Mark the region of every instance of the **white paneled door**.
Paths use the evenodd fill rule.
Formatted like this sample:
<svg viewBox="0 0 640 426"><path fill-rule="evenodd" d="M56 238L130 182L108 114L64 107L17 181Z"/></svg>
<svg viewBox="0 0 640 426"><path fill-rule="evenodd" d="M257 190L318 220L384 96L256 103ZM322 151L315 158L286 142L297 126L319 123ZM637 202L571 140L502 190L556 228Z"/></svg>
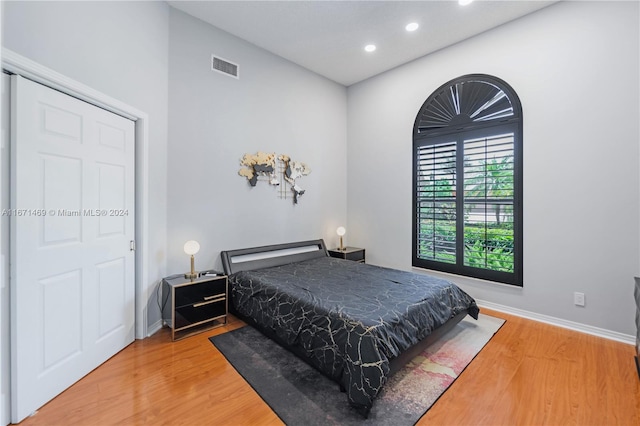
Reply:
<svg viewBox="0 0 640 426"><path fill-rule="evenodd" d="M134 252L130 249L134 236L134 122L18 76L12 76L11 117L11 210L6 213L11 214L11 379L12 421L16 424L134 340Z"/></svg>

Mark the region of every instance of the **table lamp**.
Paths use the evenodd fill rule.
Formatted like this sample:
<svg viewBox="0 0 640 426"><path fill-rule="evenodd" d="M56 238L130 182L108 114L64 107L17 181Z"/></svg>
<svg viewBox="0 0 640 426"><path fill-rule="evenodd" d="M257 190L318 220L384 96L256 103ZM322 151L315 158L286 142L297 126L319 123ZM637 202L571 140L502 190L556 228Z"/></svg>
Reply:
<svg viewBox="0 0 640 426"><path fill-rule="evenodd" d="M340 243L339 250L344 251L345 251L345 247L343 245L343 236L345 235L346 231L345 227L339 226L336 231L337 235L339 235L340 239Z"/></svg>
<svg viewBox="0 0 640 426"><path fill-rule="evenodd" d="M191 256L191 268L190 273L185 274L185 278L194 279L198 277L198 273L194 270L194 255L199 251L200 247L199 243L193 240L189 240L184 245L184 252Z"/></svg>

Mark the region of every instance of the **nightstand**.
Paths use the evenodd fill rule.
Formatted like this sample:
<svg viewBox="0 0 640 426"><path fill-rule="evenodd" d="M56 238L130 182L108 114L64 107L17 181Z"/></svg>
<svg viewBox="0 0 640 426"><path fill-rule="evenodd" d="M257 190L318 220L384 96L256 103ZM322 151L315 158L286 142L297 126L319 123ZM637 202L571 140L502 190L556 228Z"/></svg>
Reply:
<svg viewBox="0 0 640 426"><path fill-rule="evenodd" d="M331 257L338 258L355 261L361 263L365 262L365 248L349 247L345 247L344 251L338 248L334 249L328 249L328 252Z"/></svg>
<svg viewBox="0 0 640 426"><path fill-rule="evenodd" d="M192 280L181 276L162 279L162 291L164 303L162 310L163 321L173 330L171 336L173 341L182 339L191 335L227 324L228 302L228 281L226 275L220 273L215 276L204 275Z"/></svg>

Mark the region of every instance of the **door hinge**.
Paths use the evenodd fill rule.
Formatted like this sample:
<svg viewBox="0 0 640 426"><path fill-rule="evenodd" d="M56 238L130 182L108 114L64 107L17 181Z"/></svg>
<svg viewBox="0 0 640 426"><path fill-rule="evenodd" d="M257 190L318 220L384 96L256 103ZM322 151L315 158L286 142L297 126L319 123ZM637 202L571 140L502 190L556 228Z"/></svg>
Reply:
<svg viewBox="0 0 640 426"><path fill-rule="evenodd" d="M136 244L134 240L131 240L130 243L130 251L135 251L136 249Z"/></svg>

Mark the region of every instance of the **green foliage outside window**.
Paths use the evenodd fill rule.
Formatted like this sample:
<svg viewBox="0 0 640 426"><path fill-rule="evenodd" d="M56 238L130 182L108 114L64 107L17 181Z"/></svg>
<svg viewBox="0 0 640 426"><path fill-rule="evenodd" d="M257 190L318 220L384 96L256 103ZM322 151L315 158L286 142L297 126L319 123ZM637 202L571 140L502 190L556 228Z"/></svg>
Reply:
<svg viewBox="0 0 640 426"><path fill-rule="evenodd" d="M514 272L514 242L513 223L504 222L499 225L485 228L484 226L476 225L465 226L464 247L465 252L464 257L466 266L476 267L480 268L506 272ZM456 234L456 228L455 221L446 224L440 221L427 220L422 221L420 227L420 235L433 235L433 238L428 238L421 240L419 248L419 256L424 259L435 260L450 263L456 263L455 249L445 250L441 248L449 245L455 248ZM436 246L441 249L435 251Z"/></svg>

